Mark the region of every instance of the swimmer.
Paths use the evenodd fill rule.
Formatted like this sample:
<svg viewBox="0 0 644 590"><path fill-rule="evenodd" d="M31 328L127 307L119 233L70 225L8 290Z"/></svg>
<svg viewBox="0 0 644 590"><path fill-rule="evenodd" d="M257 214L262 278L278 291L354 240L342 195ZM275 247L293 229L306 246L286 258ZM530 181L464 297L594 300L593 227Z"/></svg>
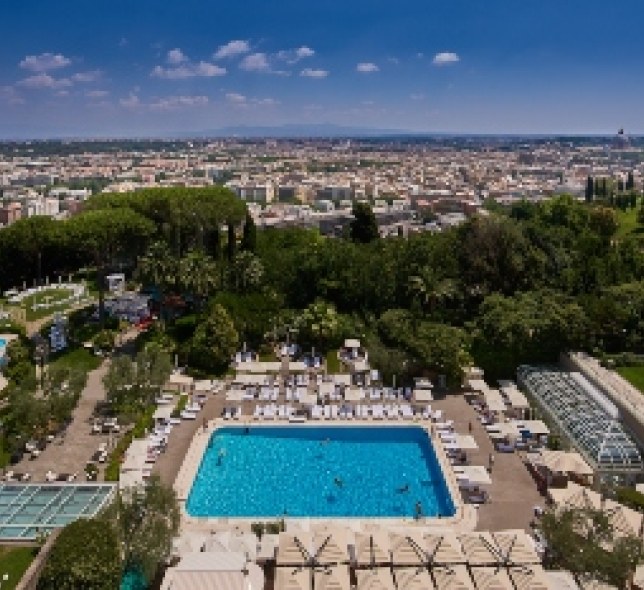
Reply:
<svg viewBox="0 0 644 590"><path fill-rule="evenodd" d="M335 485L336 485L339 487L343 487L343 481L341 478L337 477L335 477L334 480Z"/></svg>
<svg viewBox="0 0 644 590"><path fill-rule="evenodd" d="M245 434L249 434L250 430L249 427L245 427L245 431L244 429Z"/></svg>
<svg viewBox="0 0 644 590"><path fill-rule="evenodd" d="M405 484L405 485L397 489L397 492L400 493L405 493L409 491L409 484Z"/></svg>

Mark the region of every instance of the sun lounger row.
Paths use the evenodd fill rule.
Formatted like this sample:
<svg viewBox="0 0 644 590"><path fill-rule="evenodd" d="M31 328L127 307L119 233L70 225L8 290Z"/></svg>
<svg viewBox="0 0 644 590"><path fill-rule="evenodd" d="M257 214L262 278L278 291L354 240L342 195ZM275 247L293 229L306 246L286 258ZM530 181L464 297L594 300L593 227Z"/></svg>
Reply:
<svg viewBox="0 0 644 590"><path fill-rule="evenodd" d="M285 419L289 419L295 415L295 408L289 405L283 405L269 404L264 406L260 405L256 405L253 418L262 420Z"/></svg>
<svg viewBox="0 0 644 590"><path fill-rule="evenodd" d="M228 420L232 419L237 420L242 416L242 407L224 407L223 412L223 416L224 420Z"/></svg>

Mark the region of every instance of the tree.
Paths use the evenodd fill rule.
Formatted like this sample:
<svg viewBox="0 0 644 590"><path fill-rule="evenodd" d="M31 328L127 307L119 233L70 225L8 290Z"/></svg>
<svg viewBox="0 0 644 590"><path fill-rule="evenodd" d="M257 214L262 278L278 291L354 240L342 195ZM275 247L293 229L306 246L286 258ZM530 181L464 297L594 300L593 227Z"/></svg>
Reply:
<svg viewBox="0 0 644 590"><path fill-rule="evenodd" d="M189 349L189 355L190 363L200 369L217 373L225 371L238 347L239 343L239 336L227 311L220 304L214 304L210 310L207 316L198 326L190 342Z"/></svg>
<svg viewBox="0 0 644 590"><path fill-rule="evenodd" d="M248 211L247 213L243 228L243 232L240 247L241 250L245 251L256 252L257 230L252 215Z"/></svg>
<svg viewBox="0 0 644 590"><path fill-rule="evenodd" d="M109 507L105 518L114 523L122 551L121 555L123 571L136 570L141 571L149 583L152 581L160 564L169 557L172 549L172 540L178 531L180 520L180 513L175 492L172 488L162 484L158 476L152 476L148 481L147 485L130 488L124 493L119 493L113 505Z"/></svg>
<svg viewBox="0 0 644 590"><path fill-rule="evenodd" d="M154 230L154 226L149 220L130 209L121 209L88 211L72 218L66 222L66 228L75 247L80 252L85 252L96 266L97 270L97 286L99 293L99 318L102 325L104 318L104 308L105 276L106 267L120 257L132 259L143 250Z"/></svg>
<svg viewBox="0 0 644 590"><path fill-rule="evenodd" d="M118 541L115 529L110 523L102 519L80 519L68 525L62 530L53 547L37 585L37 590L76 590L80 588L87 590L112 590L119 587L121 575L121 564Z"/></svg>
<svg viewBox="0 0 644 590"><path fill-rule="evenodd" d="M333 305L319 299L305 308L295 319L293 327L296 332L299 343L306 348L313 347L324 353L339 345L344 335L344 325L341 316Z"/></svg>
<svg viewBox="0 0 644 590"><path fill-rule="evenodd" d="M585 193L585 198L586 202L592 202L594 194L594 184L592 176L589 175L587 178L587 181Z"/></svg>
<svg viewBox="0 0 644 590"><path fill-rule="evenodd" d="M189 292L195 295L200 302L208 298L209 294L219 285L219 275L215 261L209 256L200 250L190 250L179 262L179 280L182 287Z"/></svg>
<svg viewBox="0 0 644 590"><path fill-rule="evenodd" d="M352 212L354 218L351 222L350 227L350 232L351 240L358 243L368 243L378 239L379 234L377 222L371 206L367 203L361 202L355 202L353 207Z"/></svg>
<svg viewBox="0 0 644 590"><path fill-rule="evenodd" d="M629 170L627 177L627 179L625 187L627 191L632 190L635 188L634 177L633 172Z"/></svg>
<svg viewBox="0 0 644 590"><path fill-rule="evenodd" d="M254 254L250 251L242 251L235 255L228 269L228 285L230 290L239 293L247 293L259 290L263 283L264 279L264 266L261 260Z"/></svg>
<svg viewBox="0 0 644 590"><path fill-rule="evenodd" d="M160 310L158 315L163 323L163 307L164 297L167 290L177 283L177 278L179 271L179 262L173 255L166 242L158 241L150 245L145 254L139 259L136 271L136 276L145 283L153 285L158 292Z"/></svg>
<svg viewBox="0 0 644 590"><path fill-rule="evenodd" d="M584 509L567 509L559 511L549 511L544 514L541 524L547 543L546 563L549 567L568 570L577 577L593 579L625 589L630 576L644 555L642 540L636 537L617 535L604 512L600 510Z"/></svg>

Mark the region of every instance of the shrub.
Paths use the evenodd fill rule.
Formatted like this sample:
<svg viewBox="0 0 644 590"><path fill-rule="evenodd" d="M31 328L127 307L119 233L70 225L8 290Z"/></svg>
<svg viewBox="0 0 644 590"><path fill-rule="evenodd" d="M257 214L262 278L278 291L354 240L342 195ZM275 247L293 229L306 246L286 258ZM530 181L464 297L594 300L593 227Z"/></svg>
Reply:
<svg viewBox="0 0 644 590"><path fill-rule="evenodd" d="M56 541L37 585L37 590L76 590L80 588L84 590L112 590L119 587L121 571L121 566L116 533L111 524L101 519L80 519L66 526Z"/></svg>

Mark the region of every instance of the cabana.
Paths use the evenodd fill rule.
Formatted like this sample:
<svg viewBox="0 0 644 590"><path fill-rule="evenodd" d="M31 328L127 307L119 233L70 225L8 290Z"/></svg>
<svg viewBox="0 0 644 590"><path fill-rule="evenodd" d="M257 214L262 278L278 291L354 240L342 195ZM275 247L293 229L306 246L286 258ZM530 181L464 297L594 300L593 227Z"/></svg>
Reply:
<svg viewBox="0 0 644 590"><path fill-rule="evenodd" d="M319 527L313 533L312 542L315 560L316 564L336 564L349 562L348 544L348 534L346 529L341 527Z"/></svg>
<svg viewBox="0 0 644 590"><path fill-rule="evenodd" d="M391 548L391 556L394 567L399 566L416 566L423 565L426 561L425 554L424 541L420 533L410 532L407 534L391 534L390 538Z"/></svg>
<svg viewBox="0 0 644 590"><path fill-rule="evenodd" d="M644 517L641 513L616 502L610 499L605 499L603 511L608 517L610 523L613 529L613 535L616 537L630 536L641 537L644 529Z"/></svg>
<svg viewBox="0 0 644 590"><path fill-rule="evenodd" d="M225 588L229 590L264 590L264 574L262 569L254 563L249 563L244 554L229 552L197 552L185 554L177 566L169 568L166 572L160 590L194 590L198 588Z"/></svg>
<svg viewBox="0 0 644 590"><path fill-rule="evenodd" d="M298 566L307 564L311 555L312 547L312 537L310 533L302 531L296 534L286 533L279 534L279 542L277 550L276 562L277 566Z"/></svg>

